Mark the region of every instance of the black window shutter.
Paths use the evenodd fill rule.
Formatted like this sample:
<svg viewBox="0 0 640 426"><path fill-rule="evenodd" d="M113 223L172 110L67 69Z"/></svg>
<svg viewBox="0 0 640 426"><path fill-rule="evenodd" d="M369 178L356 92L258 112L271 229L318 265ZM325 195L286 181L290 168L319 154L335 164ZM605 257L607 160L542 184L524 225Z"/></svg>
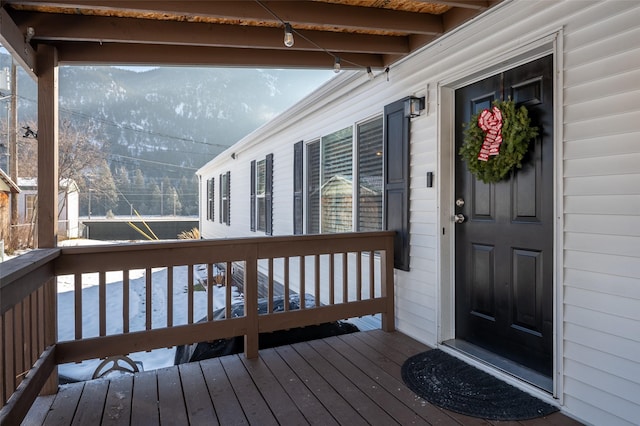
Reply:
<svg viewBox="0 0 640 426"><path fill-rule="evenodd" d="M396 231L394 243L394 268L409 271L410 250L409 237L409 147L410 119L404 116L404 99L385 106L384 111L384 175L385 229Z"/></svg>
<svg viewBox="0 0 640 426"><path fill-rule="evenodd" d="M302 234L303 232L303 142L301 141L294 144L293 187L293 221L294 229L293 231L295 235Z"/></svg>
<svg viewBox="0 0 640 426"><path fill-rule="evenodd" d="M231 188L230 181L230 172L229 170L226 174L226 189L227 197L226 222L227 226L230 226L230 214L231 210L230 193L230 186Z"/></svg>
<svg viewBox="0 0 640 426"><path fill-rule="evenodd" d="M269 154L266 156L265 167L265 235L272 235L272 230L273 226L272 222L273 204L272 202L273 198L273 154Z"/></svg>
<svg viewBox="0 0 640 426"><path fill-rule="evenodd" d="M219 223L223 223L223 199L224 189L223 185L224 181L222 173L221 175L220 173L219 180L220 189L219 194Z"/></svg>
<svg viewBox="0 0 640 426"><path fill-rule="evenodd" d="M206 216L209 221L211 218L211 203L210 205L211 197L211 179L209 179L205 182L207 182L207 207Z"/></svg>
<svg viewBox="0 0 640 426"><path fill-rule="evenodd" d="M214 178L207 179L207 202L208 200L207 207L207 219L211 221L215 221L214 210L214 204L215 182Z"/></svg>
<svg viewBox="0 0 640 426"><path fill-rule="evenodd" d="M250 230L255 232L256 228L256 160L252 160L250 167L250 226Z"/></svg>

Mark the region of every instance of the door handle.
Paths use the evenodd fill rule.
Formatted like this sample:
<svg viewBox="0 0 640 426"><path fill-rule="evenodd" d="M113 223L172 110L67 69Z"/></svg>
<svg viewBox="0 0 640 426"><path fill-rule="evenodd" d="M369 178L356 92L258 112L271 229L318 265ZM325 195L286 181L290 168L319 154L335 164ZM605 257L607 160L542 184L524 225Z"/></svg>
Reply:
<svg viewBox="0 0 640 426"><path fill-rule="evenodd" d="M457 225L458 224L465 222L466 219L464 215L462 214L456 214L454 217L454 221Z"/></svg>

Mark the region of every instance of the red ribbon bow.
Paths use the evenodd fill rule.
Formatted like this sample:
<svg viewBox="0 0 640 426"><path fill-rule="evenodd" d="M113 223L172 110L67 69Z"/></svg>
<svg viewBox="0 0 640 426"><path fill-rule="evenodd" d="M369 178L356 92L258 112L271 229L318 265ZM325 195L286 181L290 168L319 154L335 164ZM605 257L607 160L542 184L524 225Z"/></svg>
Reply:
<svg viewBox="0 0 640 426"><path fill-rule="evenodd" d="M500 146L502 142L502 136L501 131L503 123L501 111L498 107L494 106L492 110L486 109L481 112L478 118L478 125L486 134L482 146L478 155L478 160L483 161L487 161L490 156L494 156L499 154Z"/></svg>

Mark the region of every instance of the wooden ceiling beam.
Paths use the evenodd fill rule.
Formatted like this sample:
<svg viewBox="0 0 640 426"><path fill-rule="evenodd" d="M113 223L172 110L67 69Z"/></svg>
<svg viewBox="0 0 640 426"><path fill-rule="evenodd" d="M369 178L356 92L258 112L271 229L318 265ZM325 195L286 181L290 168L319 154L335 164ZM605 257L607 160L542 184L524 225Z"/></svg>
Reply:
<svg viewBox="0 0 640 426"><path fill-rule="evenodd" d="M439 34L443 33L441 19L436 15L399 11L387 9L355 6L308 1L264 1L261 3L273 11L279 18L294 25L309 25L330 28L377 31L382 30L404 34ZM5 4L12 5L59 7L77 10L80 15L85 11L97 10L108 11L120 11L166 15L173 15L185 20L198 16L219 18L235 20L280 23L274 16L254 1L149 1L115 0L59 0L55 1L45 0L6 0Z"/></svg>
<svg viewBox="0 0 640 426"><path fill-rule="evenodd" d="M196 66L228 66L270 68L303 68L332 69L334 64L331 56L323 52L283 50L258 50L195 46L175 46L142 44L100 43L78 42L71 43L53 42L58 52L58 60L61 65L144 65L148 66L167 65ZM347 53L340 55L342 69L363 69L368 66L375 68L382 68L386 66L382 55Z"/></svg>
<svg viewBox="0 0 640 426"><path fill-rule="evenodd" d="M478 15L477 11L470 9L454 8L442 15L443 25L446 31L451 30L459 26L465 22L470 20Z"/></svg>
<svg viewBox="0 0 640 426"><path fill-rule="evenodd" d="M24 69L32 78L37 79L36 72L36 55L35 51L30 44L26 42L25 35L15 23L9 15L4 9L0 9L0 44L8 50L12 56Z"/></svg>
<svg viewBox="0 0 640 426"><path fill-rule="evenodd" d="M477 10L485 10L490 6L488 1L478 0L415 0L421 2L428 3L432 3L454 7L474 9Z"/></svg>
<svg viewBox="0 0 640 426"><path fill-rule="evenodd" d="M140 19L41 13L21 13L13 13L17 23L25 32L27 27L33 27L35 31L34 41L84 41L182 45L293 50L327 50L333 52L348 52L394 54L409 54L409 45L407 37L313 31L298 31L314 43L309 42L302 37L296 36L293 48L287 48L283 43L283 30L279 28L240 26L234 25Z"/></svg>

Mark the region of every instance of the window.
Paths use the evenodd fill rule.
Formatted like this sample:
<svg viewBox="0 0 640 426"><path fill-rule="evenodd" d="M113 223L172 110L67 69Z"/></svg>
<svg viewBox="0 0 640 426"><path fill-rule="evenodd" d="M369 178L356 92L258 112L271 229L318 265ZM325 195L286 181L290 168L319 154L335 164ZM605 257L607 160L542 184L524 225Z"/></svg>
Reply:
<svg viewBox="0 0 640 426"><path fill-rule="evenodd" d="M265 193L266 187L265 183L266 179L265 175L266 173L266 160L262 160L257 162L256 173L256 193L257 211L256 209L257 222L256 226L257 230L261 231L265 231Z"/></svg>
<svg viewBox="0 0 640 426"><path fill-rule="evenodd" d="M212 178L207 180L207 218L210 222L215 220L214 211L214 204L215 180L216 179Z"/></svg>
<svg viewBox="0 0 640 426"><path fill-rule="evenodd" d="M228 227L230 224L230 172L226 172L225 174L221 174L219 179L220 185L220 192L219 219L220 223L225 223Z"/></svg>
<svg viewBox="0 0 640 426"><path fill-rule="evenodd" d="M357 146L354 159L354 127L348 127L311 142L306 145L307 201L307 233L327 233L348 232L354 229L361 231L383 230L383 116L355 125L355 134ZM295 174L296 149L294 145L294 182Z"/></svg>
<svg viewBox="0 0 640 426"><path fill-rule="evenodd" d="M352 127L347 127L324 137L307 145L307 233L326 233L347 232L352 230L353 218L353 132Z"/></svg>
<svg viewBox="0 0 640 426"><path fill-rule="evenodd" d="M251 231L263 231L268 235L272 235L272 214L273 160L273 154L268 154L265 159L257 161L255 160L251 162Z"/></svg>
<svg viewBox="0 0 640 426"><path fill-rule="evenodd" d="M382 231L383 192L383 119L380 117L357 126L358 160L358 189L357 230L362 231Z"/></svg>
<svg viewBox="0 0 640 426"><path fill-rule="evenodd" d="M25 197L26 208L25 209L25 220L26 222L30 222L34 221L35 216L36 200L37 196L34 194L27 194Z"/></svg>

